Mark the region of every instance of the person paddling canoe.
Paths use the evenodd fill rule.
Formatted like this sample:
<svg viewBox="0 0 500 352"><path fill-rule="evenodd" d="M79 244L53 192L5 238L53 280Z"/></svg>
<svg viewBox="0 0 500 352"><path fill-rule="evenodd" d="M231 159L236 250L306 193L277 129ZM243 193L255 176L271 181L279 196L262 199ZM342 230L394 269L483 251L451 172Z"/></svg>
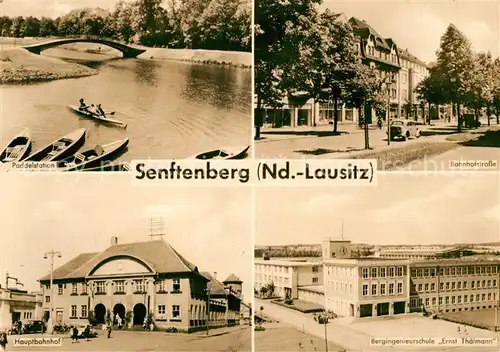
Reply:
<svg viewBox="0 0 500 352"><path fill-rule="evenodd" d="M89 107L85 102L83 98L82 97L79 101L80 104L79 109L79 110L83 111L87 111L89 108Z"/></svg>
<svg viewBox="0 0 500 352"><path fill-rule="evenodd" d="M106 117L106 113L104 111L101 106L101 104L98 104L97 106L96 113L101 116L104 117Z"/></svg>

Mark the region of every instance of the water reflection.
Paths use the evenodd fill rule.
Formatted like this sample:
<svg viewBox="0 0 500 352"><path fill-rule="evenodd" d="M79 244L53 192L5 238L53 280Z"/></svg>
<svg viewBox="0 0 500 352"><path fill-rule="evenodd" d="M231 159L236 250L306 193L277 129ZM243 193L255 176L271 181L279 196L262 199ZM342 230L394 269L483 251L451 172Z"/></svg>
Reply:
<svg viewBox="0 0 500 352"><path fill-rule="evenodd" d="M158 87L158 79L157 70L161 68L160 64L154 61L150 60L149 61L143 60L137 60L135 67L135 73L136 81L147 86L154 87Z"/></svg>

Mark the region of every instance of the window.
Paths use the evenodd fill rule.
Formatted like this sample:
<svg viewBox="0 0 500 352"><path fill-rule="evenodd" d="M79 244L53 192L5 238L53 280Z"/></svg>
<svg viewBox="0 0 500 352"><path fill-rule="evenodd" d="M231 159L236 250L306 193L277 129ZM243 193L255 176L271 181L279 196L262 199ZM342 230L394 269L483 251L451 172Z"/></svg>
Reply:
<svg viewBox="0 0 500 352"><path fill-rule="evenodd" d="M312 283L318 283L318 278L316 277L314 278L312 278Z"/></svg>
<svg viewBox="0 0 500 352"><path fill-rule="evenodd" d="M362 278L368 278L368 268L362 268Z"/></svg>
<svg viewBox="0 0 500 352"><path fill-rule="evenodd" d="M51 297L50 296L46 296L45 298L45 302L48 303L50 303L50 299Z"/></svg>
<svg viewBox="0 0 500 352"><path fill-rule="evenodd" d="M431 299L427 298L425 300L425 305L427 308L430 304L430 300Z"/></svg>
<svg viewBox="0 0 500 352"><path fill-rule="evenodd" d="M493 287L497 287L497 280L493 280Z"/></svg>
<svg viewBox="0 0 500 352"><path fill-rule="evenodd" d="M402 277L403 275L403 267L397 267L397 275L398 277Z"/></svg>
<svg viewBox="0 0 500 352"><path fill-rule="evenodd" d="M393 295L394 293L394 283L389 283L389 295Z"/></svg>
<svg viewBox="0 0 500 352"><path fill-rule="evenodd" d="M453 282L452 283L451 289L454 290L455 290L456 286L455 288L456 284L457 283Z"/></svg>
<svg viewBox="0 0 500 352"><path fill-rule="evenodd" d="M445 304L448 305L449 305L450 300L448 296L446 296L445 299Z"/></svg>
<svg viewBox="0 0 500 352"><path fill-rule="evenodd" d="M181 319L180 305L173 305L172 308L172 319Z"/></svg>
<svg viewBox="0 0 500 352"><path fill-rule="evenodd" d="M424 291L422 289L422 284L418 284L418 290L416 291L420 292Z"/></svg>
<svg viewBox="0 0 500 352"><path fill-rule="evenodd" d="M435 296L434 298L433 296L432 301L432 306L436 306L437 301Z"/></svg>
<svg viewBox="0 0 500 352"><path fill-rule="evenodd" d="M482 294L481 297L481 299L482 301L486 301L486 294Z"/></svg>
<svg viewBox="0 0 500 352"><path fill-rule="evenodd" d="M455 269L457 268L453 267L451 268L450 269L450 274L454 276L455 274L456 276L456 270Z"/></svg>
<svg viewBox="0 0 500 352"><path fill-rule="evenodd" d="M380 284L380 295L385 295L386 293L386 284Z"/></svg>
<svg viewBox="0 0 500 352"><path fill-rule="evenodd" d="M76 305L72 305L71 308L71 317L77 317L77 307Z"/></svg>
<svg viewBox="0 0 500 352"><path fill-rule="evenodd" d="M144 280L134 280L134 286L135 292L137 292L141 293L145 292L145 289Z"/></svg>
<svg viewBox="0 0 500 352"><path fill-rule="evenodd" d="M386 269L387 268L383 267L379 269L379 274L381 275L378 275L382 278L386 277Z"/></svg>
<svg viewBox="0 0 500 352"><path fill-rule="evenodd" d="M63 286L64 285L60 284L58 286L58 295L62 295L63 293Z"/></svg>
<svg viewBox="0 0 500 352"><path fill-rule="evenodd" d="M470 296L470 302L474 302L474 296L472 293Z"/></svg>
<svg viewBox="0 0 500 352"><path fill-rule="evenodd" d="M376 284L372 284L371 287L371 295L376 296L377 294L377 286Z"/></svg>
<svg viewBox="0 0 500 352"><path fill-rule="evenodd" d="M431 289L430 287L431 292L434 292L435 290L435 283L431 283Z"/></svg>
<svg viewBox="0 0 500 352"><path fill-rule="evenodd" d="M362 295L364 296L368 296L368 286L367 284L363 284L362 289Z"/></svg>
<svg viewBox="0 0 500 352"><path fill-rule="evenodd" d="M402 294L403 292L403 283L398 283L397 286L397 292L398 294Z"/></svg>
<svg viewBox="0 0 500 352"><path fill-rule="evenodd" d="M443 303L443 297L439 297L439 304L442 305Z"/></svg>
<svg viewBox="0 0 500 352"><path fill-rule="evenodd" d="M88 317L88 312L87 305L82 305L81 308L81 317L84 318Z"/></svg>
<svg viewBox="0 0 500 352"><path fill-rule="evenodd" d="M467 281L465 281L464 280L463 285L464 290L467 289Z"/></svg>
<svg viewBox="0 0 500 352"><path fill-rule="evenodd" d="M444 283L441 282L440 285L440 289L441 291L444 290Z"/></svg>
<svg viewBox="0 0 500 352"><path fill-rule="evenodd" d="M468 296L466 295L464 295L463 300L464 298L464 303L468 303Z"/></svg>
<svg viewBox="0 0 500 352"><path fill-rule="evenodd" d="M450 290L450 283L448 282L446 282L446 290Z"/></svg>
<svg viewBox="0 0 500 352"><path fill-rule="evenodd" d="M457 289L460 290L461 288L461 286L462 282L457 282Z"/></svg>
<svg viewBox="0 0 500 352"><path fill-rule="evenodd" d="M105 293L106 291L105 282L101 281L96 283L96 292L99 293Z"/></svg>
<svg viewBox="0 0 500 352"><path fill-rule="evenodd" d="M429 290L429 285L427 282L425 285L425 291L428 292Z"/></svg>
<svg viewBox="0 0 500 352"><path fill-rule="evenodd" d="M77 294L78 292L78 284L76 283L72 283L72 294Z"/></svg>
<svg viewBox="0 0 500 352"><path fill-rule="evenodd" d="M488 293L488 301L491 301L491 293Z"/></svg>
<svg viewBox="0 0 500 352"><path fill-rule="evenodd" d="M435 268L431 268L430 271L430 276L434 277L435 275L436 277L436 270Z"/></svg>
<svg viewBox="0 0 500 352"><path fill-rule="evenodd" d="M87 294L87 283L82 283L82 294Z"/></svg>
<svg viewBox="0 0 500 352"><path fill-rule="evenodd" d="M476 294L476 302L479 302L480 300L480 294Z"/></svg>
<svg viewBox="0 0 500 352"><path fill-rule="evenodd" d="M125 293L125 284L123 280L120 280L115 282L115 293Z"/></svg>
<svg viewBox="0 0 500 352"><path fill-rule="evenodd" d="M474 289L475 287L475 281L471 281L471 289Z"/></svg>
<svg viewBox="0 0 500 352"><path fill-rule="evenodd" d="M456 297L454 296L452 296L452 301L451 299L452 304L455 304Z"/></svg>
<svg viewBox="0 0 500 352"><path fill-rule="evenodd" d="M486 282L484 279L482 282L482 286L480 287L486 288Z"/></svg>
<svg viewBox="0 0 500 352"><path fill-rule="evenodd" d="M316 272L315 273L319 271L318 266L313 266L312 268L312 272Z"/></svg>
<svg viewBox="0 0 500 352"><path fill-rule="evenodd" d="M180 279L173 279L173 291L180 291L181 287L180 283Z"/></svg>
<svg viewBox="0 0 500 352"><path fill-rule="evenodd" d="M395 268L394 267L390 267L389 269L389 273L388 276L390 277L394 277Z"/></svg>
<svg viewBox="0 0 500 352"><path fill-rule="evenodd" d="M427 269L424 269L424 276L427 277L429 276L429 268L425 268Z"/></svg>
<svg viewBox="0 0 500 352"><path fill-rule="evenodd" d="M490 279L489 281L488 279L487 283L487 287L492 287L491 284L492 284Z"/></svg>
<svg viewBox="0 0 500 352"><path fill-rule="evenodd" d="M373 278L377 278L378 274L377 276L378 271L376 267L372 267L374 268L371 268L371 277Z"/></svg>
<svg viewBox="0 0 500 352"><path fill-rule="evenodd" d="M161 315L166 314L166 306L164 305L158 305L158 308L157 313Z"/></svg>

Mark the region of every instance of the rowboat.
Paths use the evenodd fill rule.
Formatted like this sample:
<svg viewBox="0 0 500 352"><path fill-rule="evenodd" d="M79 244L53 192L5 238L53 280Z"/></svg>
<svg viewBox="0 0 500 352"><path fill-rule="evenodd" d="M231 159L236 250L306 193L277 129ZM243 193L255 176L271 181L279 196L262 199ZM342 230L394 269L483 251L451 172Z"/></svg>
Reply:
<svg viewBox="0 0 500 352"><path fill-rule="evenodd" d="M74 131L60 138L41 149L28 157L25 161L32 161L39 162L43 161L48 162L58 161L68 157L72 155L82 147L85 142L86 134L86 130L83 128Z"/></svg>
<svg viewBox="0 0 500 352"><path fill-rule="evenodd" d="M196 155L191 158L193 159L205 160L216 159L228 160L233 159L244 159L247 157L250 146L243 147L234 147L217 149L201 153Z"/></svg>
<svg viewBox="0 0 500 352"><path fill-rule="evenodd" d="M27 128L22 131L15 137L11 140L0 154L0 162L16 162L21 161L27 157L31 151L32 143L30 130Z"/></svg>
<svg viewBox="0 0 500 352"><path fill-rule="evenodd" d="M117 141L101 146L97 144L94 148L90 148L80 152L78 152L73 155L58 162L58 168L62 171L74 171L95 168L108 163L117 158L126 148L129 142L128 138Z"/></svg>
<svg viewBox="0 0 500 352"><path fill-rule="evenodd" d="M114 125L122 128L126 128L127 124L123 122L106 116L102 116L95 113L87 110L83 110L79 109L79 107L73 105L69 105L68 108L74 112L80 115L105 123ZM108 112L107 115L115 113L113 112Z"/></svg>
<svg viewBox="0 0 500 352"><path fill-rule="evenodd" d="M125 163L114 164L110 164L97 167L83 170L81 171L98 172L104 171L109 172L127 172L132 171L132 169L129 163L123 162Z"/></svg>

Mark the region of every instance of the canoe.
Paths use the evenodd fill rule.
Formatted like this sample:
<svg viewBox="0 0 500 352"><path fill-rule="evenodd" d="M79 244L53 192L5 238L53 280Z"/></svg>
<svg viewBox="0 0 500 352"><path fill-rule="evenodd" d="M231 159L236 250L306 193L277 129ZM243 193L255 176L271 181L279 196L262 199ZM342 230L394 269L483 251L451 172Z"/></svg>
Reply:
<svg viewBox="0 0 500 352"><path fill-rule="evenodd" d="M17 162L21 161L27 157L31 151L32 143L30 129L26 128L10 141L0 154L0 162Z"/></svg>
<svg viewBox="0 0 500 352"><path fill-rule="evenodd" d="M105 123L115 125L119 127L126 128L127 126L128 125L123 122L112 118L106 116L106 117L101 116L89 111L84 110L80 110L77 106L71 105L67 107L74 112L78 114L86 117L92 119ZM111 113L106 113L109 114Z"/></svg>
<svg viewBox="0 0 500 352"><path fill-rule="evenodd" d="M127 172L132 171L132 169L129 163L124 162L124 163L115 164L111 164L100 166L95 168L85 169L81 171L97 172L101 172L103 171L110 172Z"/></svg>
<svg viewBox="0 0 500 352"><path fill-rule="evenodd" d="M248 155L248 151L251 146L246 146L244 147L236 147L222 148L209 151L198 154L192 157L194 159L204 160L217 159L227 160L234 159L245 159Z"/></svg>
<svg viewBox="0 0 500 352"><path fill-rule="evenodd" d="M39 162L43 161L48 162L58 161L68 157L72 155L77 151L84 145L86 136L86 130L83 128L74 131L60 138L41 149L30 156L23 161L32 161Z"/></svg>
<svg viewBox="0 0 500 352"><path fill-rule="evenodd" d="M90 148L80 152L78 152L73 155L58 162L58 168L62 171L73 171L96 168L106 164L117 158L126 148L129 142L128 138L117 141L101 146L98 145L93 148Z"/></svg>

